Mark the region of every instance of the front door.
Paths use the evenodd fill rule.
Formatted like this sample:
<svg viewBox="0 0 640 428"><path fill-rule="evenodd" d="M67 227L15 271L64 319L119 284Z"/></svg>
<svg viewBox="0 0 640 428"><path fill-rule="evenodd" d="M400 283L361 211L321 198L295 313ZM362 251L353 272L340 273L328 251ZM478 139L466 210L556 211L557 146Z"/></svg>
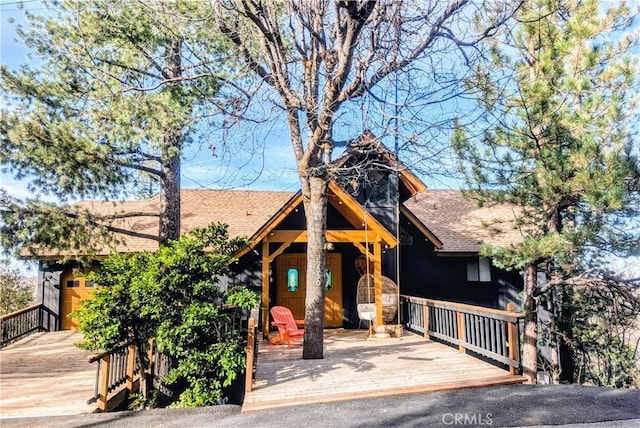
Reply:
<svg viewBox="0 0 640 428"><path fill-rule="evenodd" d="M63 276L61 287L62 299L61 316L61 330L73 330L78 329L78 318L68 318L69 313L81 308L80 302L91 297L91 294L95 288L95 284L87 280L85 276L80 276L80 274L72 271L67 271Z"/></svg>
<svg viewBox="0 0 640 428"><path fill-rule="evenodd" d="M306 254L302 253L281 254L276 260L277 277L275 303L287 307L292 311L295 319L304 319L305 315L306 258ZM327 253L327 266L331 279L331 287L325 291L325 327L343 327L343 319L341 253Z"/></svg>

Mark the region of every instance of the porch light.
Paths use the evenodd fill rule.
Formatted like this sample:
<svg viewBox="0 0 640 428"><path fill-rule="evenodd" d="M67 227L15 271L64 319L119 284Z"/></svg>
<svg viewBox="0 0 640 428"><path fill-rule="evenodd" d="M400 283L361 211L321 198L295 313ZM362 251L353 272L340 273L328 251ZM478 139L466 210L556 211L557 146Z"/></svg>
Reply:
<svg viewBox="0 0 640 428"><path fill-rule="evenodd" d="M288 278L287 285L288 291L294 292L298 290L299 286L299 279L298 270L294 268L292 268L288 270Z"/></svg>
<svg viewBox="0 0 640 428"><path fill-rule="evenodd" d="M325 291L329 291L331 289L332 285L332 274L330 269L326 269L326 274L327 280L326 282Z"/></svg>

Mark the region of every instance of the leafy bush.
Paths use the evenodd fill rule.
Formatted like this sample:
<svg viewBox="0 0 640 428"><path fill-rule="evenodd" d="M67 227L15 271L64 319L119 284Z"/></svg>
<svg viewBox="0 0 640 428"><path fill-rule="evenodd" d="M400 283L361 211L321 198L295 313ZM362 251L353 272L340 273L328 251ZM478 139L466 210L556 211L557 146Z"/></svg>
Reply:
<svg viewBox="0 0 640 428"><path fill-rule="evenodd" d="M145 357L150 337L154 338L158 351L167 354L177 362L162 383L173 385L179 396L175 406L199 406L216 404L221 401L223 388L230 385L245 369L244 344L246 333L225 305L232 304L247 310L258 305L259 297L243 287L235 287L225 293L218 287L218 277L230 274L229 265L233 260L232 255L247 244L243 239L229 239L226 225L213 225L205 229L192 232L163 246L154 253L139 253L132 255L115 254L107 259L101 269L91 275L91 279L100 285L93 298L85 303L83 308L72 315L79 318L81 331L85 340L81 346L85 348L110 350L124 343L134 343L140 351L142 367L148 367Z"/></svg>
<svg viewBox="0 0 640 428"><path fill-rule="evenodd" d="M35 285L33 280L25 277L19 269L11 267L8 261L1 260L0 263L0 315L4 315L24 308L28 306L34 301L34 293Z"/></svg>

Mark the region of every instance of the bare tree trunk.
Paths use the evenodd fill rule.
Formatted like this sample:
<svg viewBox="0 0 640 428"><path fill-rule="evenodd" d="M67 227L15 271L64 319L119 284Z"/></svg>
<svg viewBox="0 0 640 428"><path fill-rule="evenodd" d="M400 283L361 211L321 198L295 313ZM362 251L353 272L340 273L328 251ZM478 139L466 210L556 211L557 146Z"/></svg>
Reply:
<svg viewBox="0 0 640 428"><path fill-rule="evenodd" d="M303 359L323 359L323 339L326 272L326 234L327 200L326 196L327 182L324 177L309 176L306 180L308 186L303 186L303 196L307 226L308 239L307 248L307 268L305 331L303 353Z"/></svg>
<svg viewBox="0 0 640 428"><path fill-rule="evenodd" d="M538 352L537 347L538 332L537 323L537 303L534 296L537 282L537 270L535 265L528 264L525 271L524 292L524 301L523 306L525 314L524 341L522 359L523 374L529 384L535 384L537 380L537 356Z"/></svg>

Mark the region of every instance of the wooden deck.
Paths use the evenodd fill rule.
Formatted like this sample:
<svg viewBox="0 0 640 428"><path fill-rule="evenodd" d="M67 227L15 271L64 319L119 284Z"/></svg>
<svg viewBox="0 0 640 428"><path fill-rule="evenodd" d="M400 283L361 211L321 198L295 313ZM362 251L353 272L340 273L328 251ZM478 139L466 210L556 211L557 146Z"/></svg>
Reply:
<svg viewBox="0 0 640 428"><path fill-rule="evenodd" d="M80 334L73 331L60 331L58 332L33 334L0 350L0 418L15 417L67 415L93 412L97 406L86 404L94 393L96 366L88 363L88 356L92 353L76 349L73 344L81 340Z"/></svg>
<svg viewBox="0 0 640 428"><path fill-rule="evenodd" d="M257 368L252 392L246 394L242 411L248 411L297 405L401 394L458 389L485 386L524 383L524 377L511 375L506 371L442 344L426 340L421 336L406 332L402 338L378 339L368 339L366 330L326 330L324 339L325 351L323 360L301 360L302 346L298 345L288 349L286 345L271 345L264 340L259 344Z"/></svg>

